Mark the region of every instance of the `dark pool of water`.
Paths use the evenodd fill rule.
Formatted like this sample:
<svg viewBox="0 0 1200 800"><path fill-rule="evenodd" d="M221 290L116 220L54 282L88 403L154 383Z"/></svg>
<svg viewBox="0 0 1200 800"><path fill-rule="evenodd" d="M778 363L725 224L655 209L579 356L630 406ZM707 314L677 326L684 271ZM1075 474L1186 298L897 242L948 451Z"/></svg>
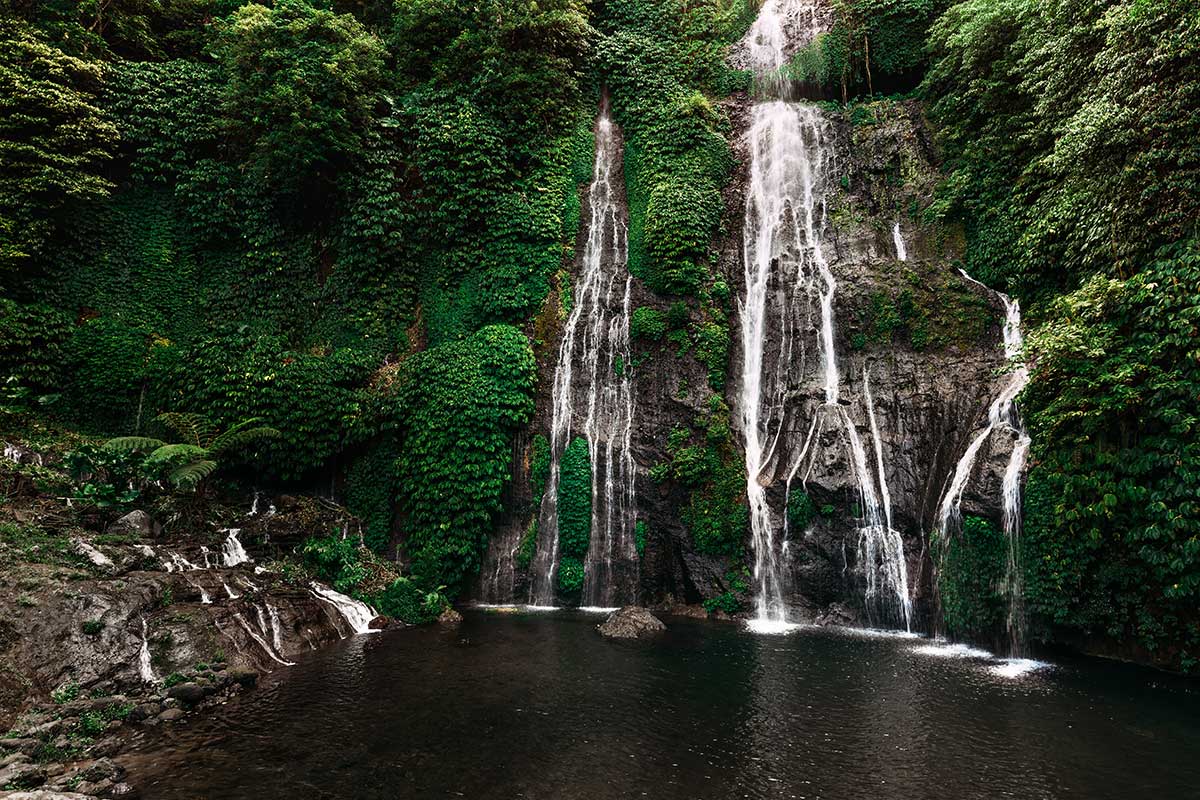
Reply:
<svg viewBox="0 0 1200 800"><path fill-rule="evenodd" d="M921 654L925 642L811 629L780 637L755 636L733 625L668 619L670 632L654 642L612 642L598 636L595 615L469 613L459 630L427 628L356 637L265 679L262 688L188 725L154 732L130 765L131 779L150 800L310 798L529 798L533 800L632 798L895 798L1200 798L1200 687L1152 672L1092 661L1063 664L1014 678L994 674L995 662Z"/></svg>

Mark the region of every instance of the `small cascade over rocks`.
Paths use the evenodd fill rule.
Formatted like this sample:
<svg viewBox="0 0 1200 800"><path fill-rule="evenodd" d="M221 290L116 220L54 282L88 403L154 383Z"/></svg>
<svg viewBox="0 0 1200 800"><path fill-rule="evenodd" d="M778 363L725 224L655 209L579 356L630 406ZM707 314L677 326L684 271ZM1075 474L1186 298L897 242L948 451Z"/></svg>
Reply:
<svg viewBox="0 0 1200 800"><path fill-rule="evenodd" d="M252 561L239 539L241 529L231 528L226 531L227 536L222 546L222 559L225 567L234 567Z"/></svg>
<svg viewBox="0 0 1200 800"><path fill-rule="evenodd" d="M156 684L159 680L155 674L153 669L148 636L148 625L144 616L141 620L141 639L138 662L139 676L144 683L151 684Z"/></svg>
<svg viewBox="0 0 1200 800"><path fill-rule="evenodd" d="M612 607L636 599L639 567L635 541L635 465L630 442L635 411L630 333L632 279L627 270L628 226L620 168L623 154L621 132L610 117L606 100L595 126L596 154L594 173L588 192L588 225L571 311L564 326L553 383L553 406L550 436L550 470L540 509L530 602L538 606L554 606L558 589L556 580L561 560L559 536L559 495L562 455L576 436L586 439L591 469L591 536L584 563L582 597L584 605Z"/></svg>
<svg viewBox="0 0 1200 800"><path fill-rule="evenodd" d="M908 261L907 247L904 240L899 219L894 223L893 232L893 241L896 253L897 261L904 262Z"/></svg>
<svg viewBox="0 0 1200 800"><path fill-rule="evenodd" d="M375 632L370 626L372 621L379 616L376 611L366 604L313 581L309 586L314 596L335 608L355 635Z"/></svg>
<svg viewBox="0 0 1200 800"><path fill-rule="evenodd" d="M1022 421L1015 401L1031 380L1028 368L1021 359L1023 339L1019 301L985 286L963 271L964 277L999 298L1004 305L1006 312L1003 328L1003 345L1005 357L1011 369L1000 393L989 407L986 424L975 436L958 462L940 506L936 529L941 542L961 532L963 494L972 476L979 453L986 442L998 431L1009 434L1013 442L1002 485L1002 524L1008 547L1005 588L1009 603L1007 623L1011 655L1015 657L1023 654L1025 615L1020 554L1020 540L1022 521L1022 483L1031 441Z"/></svg>
<svg viewBox="0 0 1200 800"><path fill-rule="evenodd" d="M744 439L754 565L756 615L752 627L760 631L788 630L784 561L788 543L779 541L785 515L773 511L767 490L787 463L787 498L797 476L803 484L816 459L825 429L839 432L847 451L852 481L857 487L861 509L858 568L864 575L867 607L878 606L880 617L910 628L911 614L903 540L893 527L883 454L867 375L864 371L866 415L873 431L874 470L847 403L842 401L834 328L834 306L837 284L832 269L827 202L833 191L835 149L831 124L816 104L789 101L793 90L783 69L790 52L824 32L822 4L803 0L767 0L747 38L750 65L758 77L759 100L753 108L749 133L750 169L743 234L744 295L740 303L742 375L736 410ZM802 414L810 414L803 446L795 453L787 432ZM810 384L819 399L814 403L799 399ZM814 347L819 358L809 359Z"/></svg>

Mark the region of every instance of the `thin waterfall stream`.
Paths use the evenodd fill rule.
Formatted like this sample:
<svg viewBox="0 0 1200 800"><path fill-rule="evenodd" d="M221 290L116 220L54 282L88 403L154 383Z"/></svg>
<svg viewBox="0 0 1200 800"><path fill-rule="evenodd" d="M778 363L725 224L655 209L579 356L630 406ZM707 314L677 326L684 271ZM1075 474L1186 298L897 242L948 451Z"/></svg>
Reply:
<svg viewBox="0 0 1200 800"><path fill-rule="evenodd" d="M990 405L986 424L975 436L959 461L940 506L936 531L942 542L961 529L963 495L982 447L996 430L1009 432L1014 441L1002 483L1002 525L1007 544L1005 590L1009 603L1007 624L1011 655L1018 658L1023 652L1025 619L1023 579L1020 560L1020 540L1022 521L1022 482L1031 443L1015 401L1030 381L1029 370L1021 359L1024 341L1021 326L1020 302L1005 294L991 289L964 272L962 276L998 297L1004 305L1006 314L1002 332L1005 359L1012 369L1001 392Z"/></svg>
<svg viewBox="0 0 1200 800"><path fill-rule="evenodd" d="M591 534L584 567L582 599L585 606L610 607L636 600L638 560L635 541L635 467L631 445L634 405L630 326L632 279L627 270L628 226L621 172L623 146L619 127L613 122L605 102L595 127L596 155L593 179L588 190L588 228L571 310L564 327L554 379L550 450L551 464L538 521L538 547L534 562L530 603L541 606L554 605L557 594L556 576L560 567L558 501L563 454L575 436L586 438L592 477Z"/></svg>

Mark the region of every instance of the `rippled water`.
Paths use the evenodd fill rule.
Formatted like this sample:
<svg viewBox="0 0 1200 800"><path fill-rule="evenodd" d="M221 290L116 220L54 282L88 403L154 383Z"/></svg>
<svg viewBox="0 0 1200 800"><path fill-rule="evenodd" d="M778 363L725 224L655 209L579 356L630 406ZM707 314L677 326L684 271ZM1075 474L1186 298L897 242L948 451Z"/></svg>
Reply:
<svg viewBox="0 0 1200 800"><path fill-rule="evenodd" d="M356 637L264 679L262 688L197 721L153 733L129 768L144 797L164 800L206 798L576 798L955 798L1175 798L1200 796L1200 698L1193 684L1147 671L1087 660L1027 671L966 648L946 648L922 639L809 629L782 636L757 636L735 626L666 618L671 630L655 642L611 642L593 630L599 616L578 613L504 614L475 611L458 630L425 628Z"/></svg>

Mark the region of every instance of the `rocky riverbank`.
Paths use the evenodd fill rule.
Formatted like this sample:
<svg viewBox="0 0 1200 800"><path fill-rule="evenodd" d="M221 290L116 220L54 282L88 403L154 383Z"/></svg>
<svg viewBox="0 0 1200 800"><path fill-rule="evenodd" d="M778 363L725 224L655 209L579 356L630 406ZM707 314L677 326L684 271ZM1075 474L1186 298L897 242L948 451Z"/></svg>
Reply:
<svg viewBox="0 0 1200 800"><path fill-rule="evenodd" d="M120 758L132 735L147 727L178 724L255 686L260 675L284 670L301 654L389 622L368 607L317 582L294 553L306 538L353 531L354 519L335 504L304 497L259 498L239 509L213 502L199 510L159 503L154 509L113 513L56 497L38 487L51 457L9 442L2 476L10 498L0 513L0 683L0 791L75 792L97 797L136 796L137 789L125 782Z"/></svg>

